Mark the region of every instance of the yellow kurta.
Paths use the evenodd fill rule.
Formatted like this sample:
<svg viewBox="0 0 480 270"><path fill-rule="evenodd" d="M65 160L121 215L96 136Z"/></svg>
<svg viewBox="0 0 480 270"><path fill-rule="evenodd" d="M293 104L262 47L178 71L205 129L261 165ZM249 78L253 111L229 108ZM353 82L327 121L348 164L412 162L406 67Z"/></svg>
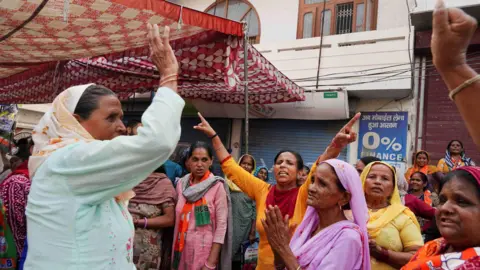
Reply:
<svg viewBox="0 0 480 270"><path fill-rule="evenodd" d="M232 181L245 193L256 202L256 209L257 213L256 222L256 227L260 237L259 249L257 267L258 270L266 270L275 269L274 264L274 256L266 236L261 220L265 218L266 200L269 190L273 186L257 178L243 169L231 158L222 164L222 169L228 179ZM308 187L309 181L306 181L299 189L293 217L290 219L289 224L297 227L303 219L307 208L306 202L308 193ZM316 165L312 165L311 172L315 171Z"/></svg>
<svg viewBox="0 0 480 270"><path fill-rule="evenodd" d="M374 239L378 245L389 250L401 252L406 248L414 246L423 246L423 240L418 222L414 214L406 207L402 204L397 184L398 181L395 169L387 163L383 162L373 162L366 166L360 177L364 186L369 173L372 167L378 164L386 166L392 171L394 179L394 189L389 201L390 205L382 209L375 211L369 211L369 220L367 226L370 239ZM378 261L371 255L371 270L390 270L395 268L385 263Z"/></svg>
<svg viewBox="0 0 480 270"><path fill-rule="evenodd" d="M378 235L374 239L378 245L392 251L402 252L406 248L414 246L423 246L423 239L419 229L414 223L410 217L403 213L402 213L381 229ZM375 258L371 257L371 270L392 270L396 269L385 263L376 260ZM373 222L375 220L375 216L381 216L386 212L387 208L384 208L374 213L374 216L369 210L370 218L369 222Z"/></svg>

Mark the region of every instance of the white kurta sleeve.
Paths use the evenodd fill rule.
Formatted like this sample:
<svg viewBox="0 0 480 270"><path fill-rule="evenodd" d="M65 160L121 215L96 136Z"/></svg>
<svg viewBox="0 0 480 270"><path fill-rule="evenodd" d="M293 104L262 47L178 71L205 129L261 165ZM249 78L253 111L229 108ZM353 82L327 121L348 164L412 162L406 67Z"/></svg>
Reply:
<svg viewBox="0 0 480 270"><path fill-rule="evenodd" d="M149 107L142 116L143 127L138 128L138 136L122 136L106 141L81 142L56 151L46 162L47 168L54 174L59 174L67 178L67 183L74 194L82 196L87 201L84 203L96 203L110 199L122 192L127 191L141 182L151 173L165 162L173 152L180 138L181 129L180 122L182 111L185 103L181 97L169 88L160 88Z"/></svg>

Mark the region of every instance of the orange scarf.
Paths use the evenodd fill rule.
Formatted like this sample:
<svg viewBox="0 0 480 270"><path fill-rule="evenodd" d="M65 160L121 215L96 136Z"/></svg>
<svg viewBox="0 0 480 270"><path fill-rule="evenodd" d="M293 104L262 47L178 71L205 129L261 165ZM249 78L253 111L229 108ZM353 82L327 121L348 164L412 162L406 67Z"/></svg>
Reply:
<svg viewBox="0 0 480 270"><path fill-rule="evenodd" d="M430 191L430 189L429 191L428 189L424 191L424 202L429 205L432 206L432 200L431 195L432 195Z"/></svg>
<svg viewBox="0 0 480 270"><path fill-rule="evenodd" d="M414 165L411 169L410 174L407 178L407 181L408 183L413 174L417 172L421 172L425 174L426 175L428 175L428 171L429 167L428 163L430 162L430 158L429 154L425 151L423 150L419 150L415 155ZM421 167L418 166L416 160L419 154L425 154L427 157L427 163L425 166Z"/></svg>
<svg viewBox="0 0 480 270"><path fill-rule="evenodd" d="M408 264L404 266L401 270L419 270L442 269L442 266L448 265L450 269L462 270L471 269L479 269L476 267L480 266L480 248L469 248L461 252L446 253L448 246L444 238L439 238L426 244L414 255Z"/></svg>
<svg viewBox="0 0 480 270"><path fill-rule="evenodd" d="M179 227L177 236L175 240L174 252L173 265L172 264L173 269L178 269L183 250L185 246L185 242L189 225L190 217L193 209L195 217L196 226L201 226L205 225L210 224L210 213L208 209L208 205L204 196L202 198L193 203L186 201L182 209L179 222ZM207 171L200 181L201 182L209 178L211 173L210 171ZM192 183L193 180L193 176L191 176L190 181L190 186L196 185Z"/></svg>

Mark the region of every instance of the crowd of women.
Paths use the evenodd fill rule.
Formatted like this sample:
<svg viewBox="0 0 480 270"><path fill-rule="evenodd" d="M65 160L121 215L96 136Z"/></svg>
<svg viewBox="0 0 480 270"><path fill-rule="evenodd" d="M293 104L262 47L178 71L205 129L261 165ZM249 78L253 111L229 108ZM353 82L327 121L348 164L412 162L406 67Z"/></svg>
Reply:
<svg viewBox="0 0 480 270"><path fill-rule="evenodd" d="M337 159L341 150L357 139L352 127L359 118L359 113L339 131L311 168L305 168L301 155L291 150L282 150L275 156L272 176L266 167L256 167L254 156L246 155L235 162L216 132L200 114L200 124L193 128L207 135L212 144L197 142L188 147L181 164L166 163L180 139L180 116L185 103L176 92L178 64L169 43L169 28L161 36L157 25L148 25L148 36L153 62L162 76L155 98L139 122L127 128L123 125L121 103L111 90L94 84L71 87L60 94L33 132L32 137L18 143L17 161L12 164L12 171L0 185L0 269L148 269L241 269L241 242L259 240L257 269L399 269L410 270L433 269L480 269L480 234L475 232L480 220L480 170L465 154L462 142L455 140L449 143L445 156L436 167L429 164L430 158L427 152L421 150L415 154L413 165L404 175L387 163L372 157L363 158L354 166ZM479 109L469 101L480 96L480 77L466 64L464 52L476 27L475 20L458 9L446 9L440 0L434 12L432 50L434 63L451 91L450 95L457 105L476 144L480 146L479 113L474 116L466 112ZM220 161L225 177L214 175L211 171L214 156ZM275 178L276 184L269 184L268 178Z"/></svg>

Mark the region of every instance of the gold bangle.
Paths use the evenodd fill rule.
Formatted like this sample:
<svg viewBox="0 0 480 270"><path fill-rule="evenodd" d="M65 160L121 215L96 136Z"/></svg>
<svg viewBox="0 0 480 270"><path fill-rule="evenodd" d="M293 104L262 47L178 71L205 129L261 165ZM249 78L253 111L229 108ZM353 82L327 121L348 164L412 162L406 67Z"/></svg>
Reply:
<svg viewBox="0 0 480 270"><path fill-rule="evenodd" d="M453 102L455 97L455 96L463 90L468 87L475 83L475 82L480 81L480 75L478 75L466 81L456 88L449 93L449 97Z"/></svg>
<svg viewBox="0 0 480 270"><path fill-rule="evenodd" d="M169 75L163 76L161 77L161 81L164 80L166 80L172 77L178 78L178 74L171 74Z"/></svg>
<svg viewBox="0 0 480 270"><path fill-rule="evenodd" d="M167 83L170 82L177 81L177 79L175 78L171 78L173 79L162 81L160 82L160 86L162 86Z"/></svg>

